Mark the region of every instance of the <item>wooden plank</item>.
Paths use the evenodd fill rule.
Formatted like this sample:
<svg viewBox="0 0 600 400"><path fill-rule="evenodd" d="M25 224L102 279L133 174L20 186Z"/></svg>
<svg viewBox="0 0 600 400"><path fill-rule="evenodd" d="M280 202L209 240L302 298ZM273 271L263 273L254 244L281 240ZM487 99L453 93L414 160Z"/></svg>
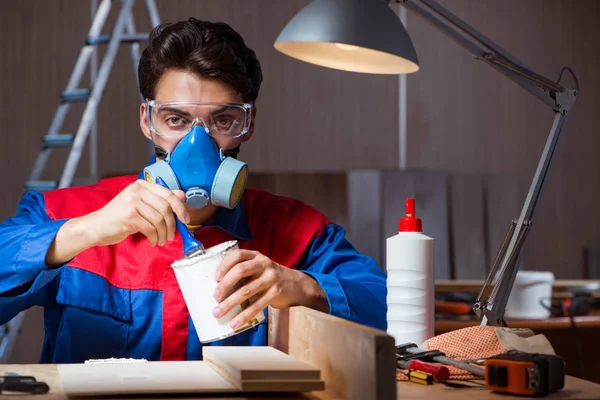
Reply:
<svg viewBox="0 0 600 400"><path fill-rule="evenodd" d="M449 177L450 181L450 220L452 252L453 279L481 279L485 278L489 269L486 254L487 249L486 244L484 213L484 197L483 178L478 175L455 174Z"/></svg>
<svg viewBox="0 0 600 400"><path fill-rule="evenodd" d="M205 393L238 392L239 390L224 378L207 363L203 361L183 361L181 362L146 362L124 363L74 364L62 364L58 366L62 388L65 393L70 396L137 394L184 393Z"/></svg>
<svg viewBox="0 0 600 400"><path fill-rule="evenodd" d="M588 246L584 247L583 251L584 267L584 278L589 279L596 279L600 278L600 245L594 246Z"/></svg>
<svg viewBox="0 0 600 400"><path fill-rule="evenodd" d="M268 345L273 347L285 353L289 353L289 308L281 309L275 309L269 306L268 309Z"/></svg>
<svg viewBox="0 0 600 400"><path fill-rule="evenodd" d="M346 199L346 174L329 172L299 173L285 172L269 173L250 172L247 186L268 191L274 194L294 198L315 207L332 221L344 227L348 225L348 215Z"/></svg>
<svg viewBox="0 0 600 400"><path fill-rule="evenodd" d="M292 307L289 311L289 342L289 354L295 358L302 360L320 369L327 394L336 398L368 400L373 399L396 399L395 372L395 356L394 339L383 331L368 327L304 307ZM279 339L269 338L269 342L286 342ZM270 315L280 311L272 309ZM286 334L279 329L278 334ZM286 316L279 315L280 320Z"/></svg>
<svg viewBox="0 0 600 400"><path fill-rule="evenodd" d="M382 201L381 176L381 171L375 170L354 170L348 172L347 180L348 214L348 238L361 253L370 256L382 267L385 259L385 250L382 244L385 241L382 237L381 222L382 211L381 206Z"/></svg>
<svg viewBox="0 0 600 400"><path fill-rule="evenodd" d="M398 233L398 227L399 219L405 216L405 198L415 198L416 214L422 221L424 234L435 239L434 252L434 267L436 279L450 279L451 275L450 260L450 246L449 242L447 177L443 173L423 171L384 171L382 177L383 220L382 245L385 250L385 239Z"/></svg>
<svg viewBox="0 0 600 400"><path fill-rule="evenodd" d="M237 384L248 380L252 381L303 380L320 380L320 370L305 362L300 361L273 347L267 346L208 346L203 348L203 359L227 372L227 376L234 379ZM237 387L243 388L243 384Z"/></svg>
<svg viewBox="0 0 600 400"><path fill-rule="evenodd" d="M320 370L269 346L246 347L242 346L226 347L209 347L204 348L205 361L110 363L84 364L63 364L58 367L64 392L69 395L78 396L132 394L190 393L255 392L278 391L297 392L320 391L324 390L324 383L320 378Z"/></svg>

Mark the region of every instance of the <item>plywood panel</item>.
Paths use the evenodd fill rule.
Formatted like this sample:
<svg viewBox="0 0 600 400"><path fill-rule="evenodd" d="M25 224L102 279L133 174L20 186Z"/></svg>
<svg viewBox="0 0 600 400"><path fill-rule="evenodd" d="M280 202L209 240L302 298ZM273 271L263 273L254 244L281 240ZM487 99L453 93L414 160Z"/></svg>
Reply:
<svg viewBox="0 0 600 400"><path fill-rule="evenodd" d="M242 347L216 346L208 346L202 350L204 359L227 369L231 375L240 380L287 379L302 379L307 380L320 378L320 371L306 363L295 359L280 351L270 346Z"/></svg>
<svg viewBox="0 0 600 400"><path fill-rule="evenodd" d="M473 174L457 174L450 176L450 212L451 242L454 279L481 279L486 277L489 264L486 257L487 245L487 237L485 229L487 225L485 219L483 177Z"/></svg>
<svg viewBox="0 0 600 400"><path fill-rule="evenodd" d="M583 248L587 243L600 240L600 168L600 159L597 155L600 144L600 115L596 112L600 107L600 100L596 94L600 89L600 28L596 22L600 11L600 2L584 0L535 0L503 1L439 0L441 4L475 27L525 63L550 79L556 79L560 68L567 65L574 69L582 86L578 100L557 152L524 251L524 269L552 270L558 278L582 278ZM408 11L408 28L417 50L421 68L419 72L408 77L408 167L441 170L452 173L515 174L519 193L524 194L532 178L553 118L552 111L519 87L483 63L473 60L472 56L419 17ZM565 74L563 83L572 84Z"/></svg>
<svg viewBox="0 0 600 400"><path fill-rule="evenodd" d="M167 362L102 363L84 364L58 364L57 368L59 372L62 389L67 396L126 395L184 393L230 393L240 391L224 378L205 361L171 361Z"/></svg>
<svg viewBox="0 0 600 400"><path fill-rule="evenodd" d="M358 170L349 172L347 177L348 187L347 191L348 201L349 228L348 236L355 245L358 251L364 254L371 256L379 265L383 265L385 257L381 250L385 240L382 235L382 191L381 172L372 170Z"/></svg>
<svg viewBox="0 0 600 400"><path fill-rule="evenodd" d="M248 187L258 188L279 195L293 198L304 202L314 207L327 216L331 221L344 227L348 226L348 216L346 190L346 175L342 173L259 173L249 172Z"/></svg>

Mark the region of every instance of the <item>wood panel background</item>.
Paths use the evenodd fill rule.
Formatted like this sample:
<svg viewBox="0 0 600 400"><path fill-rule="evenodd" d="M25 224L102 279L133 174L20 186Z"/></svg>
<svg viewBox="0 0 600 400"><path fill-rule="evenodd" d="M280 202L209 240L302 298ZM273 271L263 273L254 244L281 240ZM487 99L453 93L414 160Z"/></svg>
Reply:
<svg viewBox="0 0 600 400"><path fill-rule="evenodd" d="M264 80L258 102L257 129L253 140L245 145L241 156L254 171L341 171L354 167L371 168L396 167L398 157L397 121L398 97L397 76L361 75L325 69L295 61L275 51L272 45L279 31L309 0L274 1L270 0L158 0L161 21L174 21L190 17L227 22L242 34L250 47L256 51L263 67ZM0 64L0 126L4 127L0 140L3 168L15 172L5 178L3 195L0 201L0 216L7 217L13 213L23 184L33 163L42 135L48 128L61 91L65 85L90 24L90 2L81 0L17 1L0 0L0 37L3 49ZM139 129L139 106L128 47L124 46L119 51L98 113L100 175L141 170L148 157L148 146ZM139 31L148 31L150 24L143 2L136 2L136 22ZM75 130L78 113L73 110L66 129ZM80 163L79 174L85 177L88 163L84 160ZM62 169L63 159L57 157L55 175ZM115 19L117 6L114 6L106 27Z"/></svg>
<svg viewBox="0 0 600 400"><path fill-rule="evenodd" d="M556 153L523 255L523 268L553 271L558 278L577 278L583 276L583 247L600 241L600 127L598 92L600 88L600 29L596 21L600 15L600 2L591 0L439 0L441 4L490 38L535 70L549 78L556 79L561 67L567 65L573 68L581 86L580 95ZM552 111L528 93L486 65L473 59L471 55L416 15L407 10L407 26L417 50L421 68L420 72L408 76L408 168L440 170L452 173L513 174L517 179L519 210L532 178L554 116ZM570 77L565 73L564 82L570 83ZM518 214L505 220L507 225Z"/></svg>
<svg viewBox="0 0 600 400"><path fill-rule="evenodd" d="M342 187L329 185L319 174L338 174L353 169L392 169L398 166L398 77L363 75L315 67L280 55L271 46L278 32L309 0L249 0L242 3L235 0L157 0L162 20L175 21L189 16L228 22L241 33L262 59L265 79L258 103L257 133L240 154L254 173L267 174L305 173L304 177L284 187L321 209L339 211L346 200L337 197ZM595 22L600 12L600 3L589 0L487 0L439 0L444 5L544 75L554 78L563 64L573 67L583 88L557 154L525 251L526 268L554 270L558 277L575 278L583 275L583 247L600 244L600 181L598 100L594 97L600 87L598 51L600 36ZM552 120L552 112L524 91L471 56L409 11L408 26L419 55L421 71L408 77L408 167L412 170L427 170L452 174L515 175L518 181L515 187L498 186L500 190L514 190L519 208L529 184ZM19 1L0 0L0 35L2 50L0 61L0 149L5 176L0 205L0 219L12 214L38 149L89 26L89 2L77 0ZM148 145L138 130L138 103L128 49L124 46L119 52L98 114L100 175L139 171L148 158ZM136 22L141 32L150 27L142 1L136 5ZM73 131L79 112L73 107L66 129ZM49 169L56 177L63 164L58 162ZM84 176L88 165L84 156L79 171ZM493 258L494 245L483 256ZM490 189L486 201L494 200ZM474 254L471 259L480 259L483 254ZM494 214L499 220L507 217Z"/></svg>

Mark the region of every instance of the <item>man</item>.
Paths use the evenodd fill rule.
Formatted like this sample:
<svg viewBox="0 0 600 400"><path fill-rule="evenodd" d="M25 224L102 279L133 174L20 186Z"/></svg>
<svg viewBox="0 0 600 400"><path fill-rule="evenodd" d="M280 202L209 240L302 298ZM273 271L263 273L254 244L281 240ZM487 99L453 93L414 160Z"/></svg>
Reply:
<svg viewBox="0 0 600 400"><path fill-rule="evenodd" d="M151 360L201 359L200 343L170 264L182 257L182 240L176 230L175 216L185 223L206 248L230 240L238 240L240 249L225 257L215 278L219 283L213 297L221 303L212 313L217 318L248 299L250 303L230 324L234 329L242 326L268 305L278 308L302 305L377 328L386 329L386 276L371 258L359 254L345 238L343 229L309 206L298 201L247 188L240 200L233 198L229 207L214 205L217 195L184 188L170 190L138 175L105 179L92 186L62 189L46 193L28 192L21 200L18 214L0 225L0 324L33 305L44 306L45 334L41 361L57 363L78 362L100 358L145 358ZM176 166L185 146L203 152L199 157L181 161L186 169L201 165L213 150L234 161L240 146L254 135L255 104L262 79L261 67L254 52L246 46L241 36L225 24L191 20L155 27L139 63L139 89L147 100L140 106L140 124L143 134L154 142L158 154L147 170L165 165L180 181L189 171ZM266 323L211 345L266 345ZM191 138L208 138L210 144L200 146ZM229 292L242 279L242 287Z"/></svg>

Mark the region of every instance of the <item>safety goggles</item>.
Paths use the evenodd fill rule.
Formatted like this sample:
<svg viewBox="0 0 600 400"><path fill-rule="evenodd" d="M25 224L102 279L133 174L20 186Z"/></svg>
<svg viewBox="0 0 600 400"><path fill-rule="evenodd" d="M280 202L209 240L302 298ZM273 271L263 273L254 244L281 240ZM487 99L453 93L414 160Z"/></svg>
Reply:
<svg viewBox="0 0 600 400"><path fill-rule="evenodd" d="M147 121L151 131L159 136L168 137L183 137L192 130L195 126L202 125L212 137L223 136L231 138L237 138L247 133L251 125L252 113L252 103L210 103L188 102L157 102L153 100L146 100Z"/></svg>

